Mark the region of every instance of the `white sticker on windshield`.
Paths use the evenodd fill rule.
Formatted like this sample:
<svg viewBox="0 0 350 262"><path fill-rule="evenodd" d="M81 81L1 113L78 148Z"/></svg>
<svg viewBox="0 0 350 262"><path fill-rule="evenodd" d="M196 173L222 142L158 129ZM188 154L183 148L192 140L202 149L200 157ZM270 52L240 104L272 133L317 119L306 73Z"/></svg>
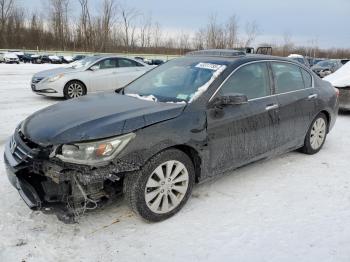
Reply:
<svg viewBox="0 0 350 262"><path fill-rule="evenodd" d="M215 64L209 63L200 63L195 66L195 67L205 69L213 70L215 71L219 69L222 65Z"/></svg>

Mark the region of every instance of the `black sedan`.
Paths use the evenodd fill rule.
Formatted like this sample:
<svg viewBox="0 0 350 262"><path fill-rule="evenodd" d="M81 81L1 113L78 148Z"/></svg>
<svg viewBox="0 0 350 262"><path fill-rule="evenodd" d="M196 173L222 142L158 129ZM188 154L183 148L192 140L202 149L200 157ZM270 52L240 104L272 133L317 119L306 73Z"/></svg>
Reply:
<svg viewBox="0 0 350 262"><path fill-rule="evenodd" d="M9 179L30 208L55 211L59 218L70 223L87 210L96 208L120 193L124 194L131 208L144 219L151 221L159 221L170 217L180 210L190 196L194 184L255 161L298 149L307 154L315 154L322 148L328 133L335 124L338 108L337 91L327 82L323 81L310 70L302 65L289 59L268 56L246 55L230 50L211 50L192 53L184 57L170 61L147 73L117 92L92 95L56 104L31 115L20 124L6 145L5 158Z"/></svg>

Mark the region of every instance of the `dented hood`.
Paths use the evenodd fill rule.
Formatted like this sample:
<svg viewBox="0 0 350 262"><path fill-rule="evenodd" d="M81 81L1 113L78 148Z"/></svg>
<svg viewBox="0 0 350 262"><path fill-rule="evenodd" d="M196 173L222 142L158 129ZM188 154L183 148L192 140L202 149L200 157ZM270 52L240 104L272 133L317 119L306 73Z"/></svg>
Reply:
<svg viewBox="0 0 350 262"><path fill-rule="evenodd" d="M126 96L108 92L95 95L87 96L59 103L39 111L28 117L23 123L21 127L22 132L27 138L36 143L44 146L99 139L116 136L134 131L147 126L179 116L182 112L185 106L184 104L172 104L141 100L137 98Z"/></svg>

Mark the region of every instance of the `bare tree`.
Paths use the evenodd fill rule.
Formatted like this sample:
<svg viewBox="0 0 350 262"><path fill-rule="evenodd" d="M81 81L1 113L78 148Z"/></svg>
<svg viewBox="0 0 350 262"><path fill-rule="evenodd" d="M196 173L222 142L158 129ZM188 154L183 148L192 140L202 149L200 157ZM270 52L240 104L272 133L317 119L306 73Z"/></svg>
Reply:
<svg viewBox="0 0 350 262"><path fill-rule="evenodd" d="M247 22L245 27L245 31L246 37L244 44L245 47L249 47L255 40L259 32L259 27L255 20L252 22Z"/></svg>
<svg viewBox="0 0 350 262"><path fill-rule="evenodd" d="M195 34L193 40L193 44L195 49L200 50L204 49L205 47L206 32L205 29L199 29Z"/></svg>
<svg viewBox="0 0 350 262"><path fill-rule="evenodd" d="M292 52L294 48L294 44L292 40L292 38L289 32L285 32L283 36L282 54L283 56L287 56L288 55Z"/></svg>
<svg viewBox="0 0 350 262"><path fill-rule="evenodd" d="M151 36L152 22L152 18L151 16L147 16L147 17L143 15L140 24L139 34L140 46L142 48L149 47L151 43Z"/></svg>
<svg viewBox="0 0 350 262"><path fill-rule="evenodd" d="M78 0L80 5L81 12L80 13L80 21L78 29L79 45L81 45L84 49L85 50L89 50L90 47L91 49L92 43L92 23L89 8L89 4L88 0Z"/></svg>
<svg viewBox="0 0 350 262"><path fill-rule="evenodd" d="M69 41L70 34L69 30L68 19L68 12L69 0L50 0L49 5L50 3L50 14L51 26L57 41L60 43L60 48L65 51L66 46Z"/></svg>
<svg viewBox="0 0 350 262"><path fill-rule="evenodd" d="M111 28L115 21L116 9L117 8L115 0L103 0L102 4L101 25L101 31L102 35L103 36L98 39L102 40L100 50L105 52L106 50L106 45L108 44L110 36L111 30Z"/></svg>
<svg viewBox="0 0 350 262"><path fill-rule="evenodd" d="M161 46L162 38L162 32L160 24L157 22L156 22L153 27L152 33L153 43L153 47L155 48L159 48Z"/></svg>
<svg viewBox="0 0 350 262"><path fill-rule="evenodd" d="M122 21L123 31L124 35L123 36L124 46L126 47L126 51L129 51L130 46L134 45L135 39L134 41L136 27L134 21L139 15L139 14L138 10L133 8L129 8L125 6L121 6L120 9Z"/></svg>
<svg viewBox="0 0 350 262"><path fill-rule="evenodd" d="M15 7L15 0L0 0L0 43L1 43L6 45L7 43L4 32L5 30L6 24L13 11Z"/></svg>
<svg viewBox="0 0 350 262"><path fill-rule="evenodd" d="M234 48L237 46L238 38L238 28L239 30L238 23L238 17L237 19L236 15L232 15L228 20L225 27L226 42L225 46L227 47L225 48Z"/></svg>

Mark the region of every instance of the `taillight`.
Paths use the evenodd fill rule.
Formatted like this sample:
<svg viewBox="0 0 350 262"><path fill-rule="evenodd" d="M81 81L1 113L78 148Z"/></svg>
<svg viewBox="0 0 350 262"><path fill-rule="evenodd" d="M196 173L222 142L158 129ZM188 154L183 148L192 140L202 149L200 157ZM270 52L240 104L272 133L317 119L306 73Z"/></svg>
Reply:
<svg viewBox="0 0 350 262"><path fill-rule="evenodd" d="M339 97L339 93L340 93L339 89L334 87L337 97Z"/></svg>

